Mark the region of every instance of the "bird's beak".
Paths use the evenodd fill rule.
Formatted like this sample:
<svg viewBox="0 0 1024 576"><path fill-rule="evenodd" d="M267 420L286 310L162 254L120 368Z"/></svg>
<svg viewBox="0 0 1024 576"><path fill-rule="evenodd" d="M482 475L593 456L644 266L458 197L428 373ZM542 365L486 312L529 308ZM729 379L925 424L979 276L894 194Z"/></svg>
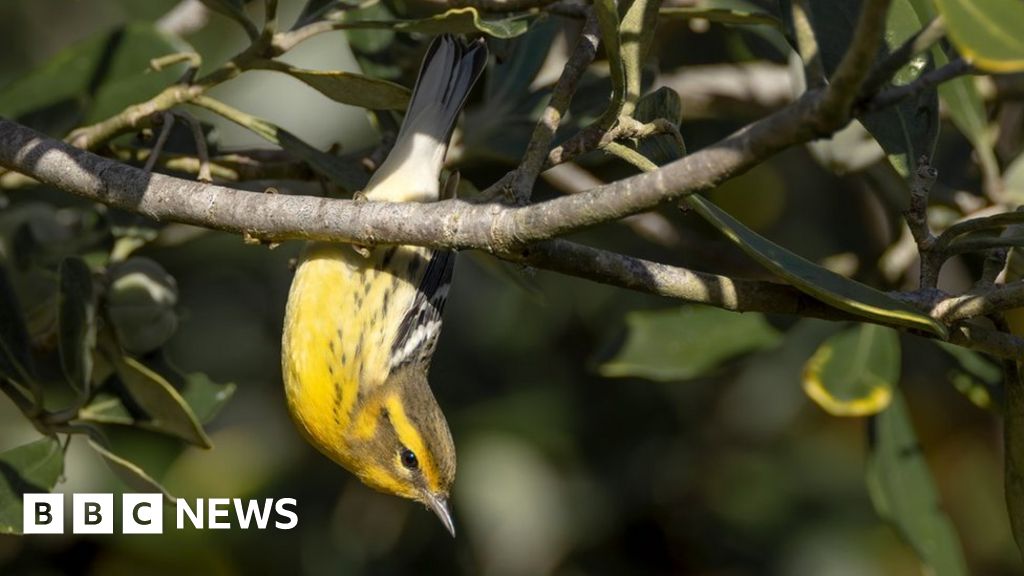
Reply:
<svg viewBox="0 0 1024 576"><path fill-rule="evenodd" d="M446 498L442 495L428 494L426 500L427 505L438 517L454 538L455 536L455 529L450 509Z"/></svg>

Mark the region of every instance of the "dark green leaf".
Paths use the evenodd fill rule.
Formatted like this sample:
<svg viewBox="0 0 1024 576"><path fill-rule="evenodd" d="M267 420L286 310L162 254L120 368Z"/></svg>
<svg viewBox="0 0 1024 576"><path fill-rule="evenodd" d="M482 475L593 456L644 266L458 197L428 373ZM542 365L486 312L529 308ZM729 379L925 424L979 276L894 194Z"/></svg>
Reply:
<svg viewBox="0 0 1024 576"><path fill-rule="evenodd" d="M682 120L682 104L679 94L674 90L667 87L662 87L641 98L634 114L635 119L641 122L647 123L661 118L678 127ZM685 148L680 148L680 142L671 134L659 134L641 140L637 146L630 145L656 164L662 165L685 155Z"/></svg>
<svg viewBox="0 0 1024 576"><path fill-rule="evenodd" d="M0 266L0 377L5 376L24 385L36 385L31 375L31 359L28 334L18 301L7 276L7 272L4 266Z"/></svg>
<svg viewBox="0 0 1024 576"><path fill-rule="evenodd" d="M888 406L892 398L893 390L898 383L901 357L898 333L892 329L870 324L860 324L827 339L806 363L803 375L803 387L808 396L829 413L836 416L864 416L876 414Z"/></svg>
<svg viewBox="0 0 1024 576"><path fill-rule="evenodd" d="M864 116L860 120L887 153L890 161L899 173L906 178L910 175L917 160L922 155L931 158L939 128L937 90L925 90L897 105ZM856 25L862 2L858 0L831 0L813 3L812 18L826 71L832 73L846 52ZM923 27L921 21L909 0L893 0L889 10L885 34L885 45L878 58L883 58ZM930 54L920 54L895 74L893 84L898 86L908 84L934 67Z"/></svg>
<svg viewBox="0 0 1024 576"><path fill-rule="evenodd" d="M108 270L109 279L105 302L106 314L123 348L135 354L145 354L162 346L176 331L178 320L175 308L177 301L177 282L155 261L142 257L132 257Z"/></svg>
<svg viewBox="0 0 1024 576"><path fill-rule="evenodd" d="M185 65L172 66L159 72L148 71L150 59L178 52L191 51L191 47L181 40L159 32L150 24L131 24L94 37L64 49L42 66L0 91L0 116L17 118L36 111L51 110L61 106L71 107L60 131L65 131L78 124L100 120L120 111L128 105L146 100L177 80Z"/></svg>
<svg viewBox="0 0 1024 576"><path fill-rule="evenodd" d="M893 526L913 549L928 568L928 572L937 576L953 576L967 573L958 537L952 524L943 510L935 484L909 418L902 396L897 390L888 409L873 418L871 423L872 443L867 463L867 483L870 496L879 515Z"/></svg>
<svg viewBox="0 0 1024 576"><path fill-rule="evenodd" d="M275 60L260 60L253 63L254 68L277 71L290 75L320 92L332 100L345 104L379 110L406 110L411 94L407 88L391 82L344 71L324 71L300 69Z"/></svg>
<svg viewBox="0 0 1024 576"><path fill-rule="evenodd" d="M119 379L132 398L146 414L148 418L138 423L140 427L175 436L200 447L211 448L212 444L192 410L180 394L164 377L130 357L122 357L116 361L116 371Z"/></svg>
<svg viewBox="0 0 1024 576"><path fill-rule="evenodd" d="M49 493L57 483L63 471L63 450L56 438L47 437L0 453L0 534L21 534L24 493Z"/></svg>
<svg viewBox="0 0 1024 576"><path fill-rule="evenodd" d="M124 458L114 453L95 438L88 438L89 445L99 454L110 469L129 489L143 493L151 493L158 492L164 495L165 502L169 505L173 505L175 499L166 489L139 466Z"/></svg>
<svg viewBox="0 0 1024 576"><path fill-rule="evenodd" d="M786 280L800 290L830 305L855 315L883 322L932 332L944 338L947 333L946 327L929 316L871 287L839 275L807 260L777 245L752 231L709 201L697 195L692 195L686 200L693 209L763 266Z"/></svg>
<svg viewBox="0 0 1024 576"><path fill-rule="evenodd" d="M935 0L936 7L942 15L950 37L960 53L967 59L983 70L1001 73L1024 71L1024 38L1020 33L1021 22L1024 22L1024 3L1013 0Z"/></svg>
<svg viewBox="0 0 1024 576"><path fill-rule="evenodd" d="M681 308L631 313L627 318L627 333L625 342L613 358L600 365L599 370L602 375L611 377L634 376L663 381L691 379L706 374L726 360L745 353L774 346L779 342L779 335L760 314L750 313L742 314L704 306L686 306Z"/></svg>
<svg viewBox="0 0 1024 576"><path fill-rule="evenodd" d="M92 358L96 335L96 305L91 272L83 260L77 257L69 257L61 263L59 270L60 301L59 314L59 353L64 374L71 386L80 394L87 391L92 372Z"/></svg>
<svg viewBox="0 0 1024 576"><path fill-rule="evenodd" d="M200 422L205 424L212 420L232 397L236 389L236 384L230 383L220 384L212 381L204 373L192 373L184 376L184 385L180 393Z"/></svg>

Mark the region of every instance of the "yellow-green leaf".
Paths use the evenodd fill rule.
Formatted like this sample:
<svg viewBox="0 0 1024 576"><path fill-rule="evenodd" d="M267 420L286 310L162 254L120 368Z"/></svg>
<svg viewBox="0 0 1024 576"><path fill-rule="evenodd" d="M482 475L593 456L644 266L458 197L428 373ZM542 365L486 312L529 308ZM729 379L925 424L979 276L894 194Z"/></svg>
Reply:
<svg viewBox="0 0 1024 576"><path fill-rule="evenodd" d="M63 471L63 449L55 437L47 437L0 453L0 534L20 534L22 529L23 496L27 493L39 493L50 492L58 481Z"/></svg>
<svg viewBox="0 0 1024 576"><path fill-rule="evenodd" d="M900 346L897 332L892 329L870 324L861 324L828 338L805 364L802 380L805 393L823 409L834 416L866 416L876 414L888 406L892 398L893 389L898 382L900 371Z"/></svg>
<svg viewBox="0 0 1024 576"><path fill-rule="evenodd" d="M914 550L927 568L926 573L938 576L959 576L967 573L959 540L954 527L943 510L935 484L910 420L902 395L897 390L888 409L873 418L871 424L871 445L867 463L866 479L870 496L878 515L891 524Z"/></svg>
<svg viewBox="0 0 1024 576"><path fill-rule="evenodd" d="M809 261L779 246L754 232L706 199L692 194L687 201L694 210L763 266L784 279L800 290L838 309L883 323L928 331L945 338L948 332L945 326L929 316L869 286L844 277Z"/></svg>
<svg viewBox="0 0 1024 576"><path fill-rule="evenodd" d="M406 110L411 94L407 88L395 83L345 71L325 71L296 68L280 61L263 59L254 62L253 67L265 70L270 70L288 74L320 92L332 100L345 104L379 110Z"/></svg>
<svg viewBox="0 0 1024 576"><path fill-rule="evenodd" d="M441 34L445 33L462 34L484 33L497 38L506 39L515 37L525 33L529 26L530 14L519 14L504 18L485 18L473 7L452 8L443 13L426 18L414 20L380 21L361 21L357 27L387 27L398 31L431 34Z"/></svg>
<svg viewBox="0 0 1024 576"><path fill-rule="evenodd" d="M778 332L767 323L762 315L754 313L742 314L705 306L686 306L679 308L631 313L627 318L627 333L625 342L612 358L600 365L599 372L606 377L636 376L660 381L683 380L698 377L712 370L728 359L751 351L775 346L780 338Z"/></svg>
<svg viewBox="0 0 1024 576"><path fill-rule="evenodd" d="M983 70L1000 73L1024 71L1024 38L1021 34L1021 27L1024 22L1024 4L1018 0L935 0L936 7L942 15L950 38L963 57Z"/></svg>

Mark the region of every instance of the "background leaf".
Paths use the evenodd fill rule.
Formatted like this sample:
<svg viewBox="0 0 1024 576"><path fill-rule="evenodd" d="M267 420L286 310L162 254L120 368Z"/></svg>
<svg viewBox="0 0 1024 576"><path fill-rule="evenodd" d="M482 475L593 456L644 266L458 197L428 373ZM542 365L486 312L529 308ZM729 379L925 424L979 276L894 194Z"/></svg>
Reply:
<svg viewBox="0 0 1024 576"><path fill-rule="evenodd" d="M923 91L897 105L861 117L860 121L875 138L886 152L890 161L899 173L906 178L910 175L918 157L924 155L931 158L938 134L939 126L937 90ZM826 70L830 73L834 71L849 45L862 4L861 0L830 0L813 3L811 17ZM883 59L923 26L910 0L893 0L889 10L884 37L885 44L878 58ZM927 54L919 54L897 72L892 83L897 86L908 84L934 67L931 56Z"/></svg>
<svg viewBox="0 0 1024 576"><path fill-rule="evenodd" d="M627 330L625 342L612 358L599 366L601 375L612 377L635 376L664 381L689 379L701 376L714 369L724 361L744 353L774 346L779 342L779 333L767 323L762 315L754 313L741 314L703 306L687 306L679 308L655 311L635 312L627 316Z"/></svg>
<svg viewBox="0 0 1024 576"><path fill-rule="evenodd" d="M803 387L808 396L823 409L835 416L864 416L876 414L886 408L891 401L893 390L898 383L900 372L900 349L898 333L893 329L870 324L860 324L826 339L807 362L803 374Z"/></svg>
<svg viewBox="0 0 1024 576"><path fill-rule="evenodd" d="M894 526L935 576L954 576L968 574L956 531L943 509L932 476L917 439L901 394L897 390L888 409L873 418L871 424L872 442L867 464L867 486L878 515Z"/></svg>
<svg viewBox="0 0 1024 576"><path fill-rule="evenodd" d="M63 450L56 438L47 437L0 453L0 534L20 534L22 525L23 497L24 493L39 493L51 491L58 481L63 471Z"/></svg>
<svg viewBox="0 0 1024 576"><path fill-rule="evenodd" d="M96 304L91 271L84 261L76 257L69 257L62 262L59 269L60 300L59 315L59 330L60 334L59 353L64 374L71 386L80 394L87 391L92 372L93 353L96 337Z"/></svg>
<svg viewBox="0 0 1024 576"><path fill-rule="evenodd" d="M949 36L962 55L981 69L993 72L1011 72L1024 71L1024 38L1020 33L1021 22L1024 22L1024 3L1012 0L935 0L936 7L943 16Z"/></svg>
<svg viewBox="0 0 1024 576"><path fill-rule="evenodd" d="M95 438L89 438L88 442L91 448L99 454L110 469L129 489L143 493L152 493L157 492L163 494L165 501L168 505L173 505L175 499L162 485L136 464L123 457L116 454Z"/></svg>
<svg viewBox="0 0 1024 576"><path fill-rule="evenodd" d="M777 14L754 2L746 0L698 0L691 5L679 6L669 6L661 8L659 13L662 18L680 18L691 19L698 18L719 23L738 25L767 25L782 29L782 23Z"/></svg>
<svg viewBox="0 0 1024 576"><path fill-rule="evenodd" d="M132 398L146 414L147 418L138 424L142 427L178 437L192 444L206 448L213 446L191 409L179 393L164 377L130 357L123 357L115 361L116 374Z"/></svg>

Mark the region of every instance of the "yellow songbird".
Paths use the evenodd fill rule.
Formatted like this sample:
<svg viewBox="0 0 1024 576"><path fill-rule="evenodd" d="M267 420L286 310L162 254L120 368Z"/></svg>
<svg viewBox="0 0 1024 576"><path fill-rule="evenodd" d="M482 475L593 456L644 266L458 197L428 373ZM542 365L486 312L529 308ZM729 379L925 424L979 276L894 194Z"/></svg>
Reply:
<svg viewBox="0 0 1024 576"><path fill-rule="evenodd" d="M441 326L442 313L455 259L454 252L410 246L379 246L363 254L346 245L313 242L307 246L296 271L288 299L283 338L283 374L289 409L299 429L318 450L359 477L362 482L378 490L421 502L434 511L454 536L448 500L456 469L455 449L447 422L429 386L427 373ZM482 40L466 43L446 34L435 39L426 53L413 95L393 149L370 180L362 195L370 201L426 202L438 200L442 165L451 135L464 101L486 64L487 50Z"/></svg>

